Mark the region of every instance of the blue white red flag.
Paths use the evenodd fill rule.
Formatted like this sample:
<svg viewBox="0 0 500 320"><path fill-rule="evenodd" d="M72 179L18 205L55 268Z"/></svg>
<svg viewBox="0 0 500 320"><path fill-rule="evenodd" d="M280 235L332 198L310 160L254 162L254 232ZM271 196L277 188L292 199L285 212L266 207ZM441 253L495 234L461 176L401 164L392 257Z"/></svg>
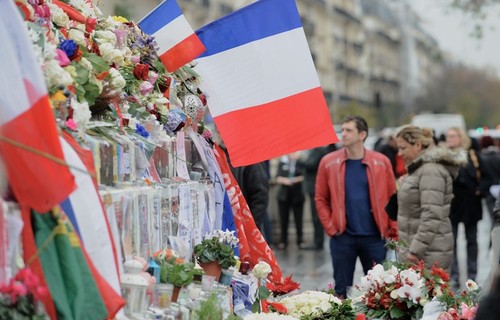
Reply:
<svg viewBox="0 0 500 320"><path fill-rule="evenodd" d="M206 92L210 112L228 150L232 165L237 166L248 165L296 151L338 142L331 120L294 0L262 0L254 3L203 27L196 32L207 49L197 60L196 70L202 78L201 88Z"/></svg>
<svg viewBox="0 0 500 320"><path fill-rule="evenodd" d="M0 41L2 48L0 52L0 107L0 156L5 164L9 183L19 203L41 212L46 212L64 200L75 189L75 181L68 168L61 164L64 160L55 120L48 95L41 67L37 61L27 28L14 2L10 0L0 0Z"/></svg>
<svg viewBox="0 0 500 320"><path fill-rule="evenodd" d="M172 72L190 62L206 50L205 48L186 19L176 1L177 0L165 0L138 23L144 33L154 36L159 47L159 56L168 71Z"/></svg>

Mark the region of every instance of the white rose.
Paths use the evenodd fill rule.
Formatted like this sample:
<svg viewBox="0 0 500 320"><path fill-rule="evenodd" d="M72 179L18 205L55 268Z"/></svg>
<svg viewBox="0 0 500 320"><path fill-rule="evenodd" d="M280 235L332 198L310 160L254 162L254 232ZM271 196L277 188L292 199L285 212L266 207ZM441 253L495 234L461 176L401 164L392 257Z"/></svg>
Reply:
<svg viewBox="0 0 500 320"><path fill-rule="evenodd" d="M49 7L51 15L51 19L57 26L61 27L65 27L67 26L69 22L69 18L67 14L60 8L58 6L51 3L46 3Z"/></svg>
<svg viewBox="0 0 500 320"><path fill-rule="evenodd" d="M78 44L85 46L86 45L86 41L85 36L83 32L77 29L70 29L68 33L69 38L73 40Z"/></svg>
<svg viewBox="0 0 500 320"><path fill-rule="evenodd" d="M266 278L268 274L272 271L270 265L267 263L263 261L261 261L256 265L254 266L253 271L254 276L260 279L262 279Z"/></svg>
<svg viewBox="0 0 500 320"><path fill-rule="evenodd" d="M117 39L115 34L111 31L95 31L94 35L95 37L95 41L99 44L109 43L110 44L114 46L116 43Z"/></svg>
<svg viewBox="0 0 500 320"><path fill-rule="evenodd" d="M120 50L114 48L114 47L115 46L110 43L104 43L100 45L99 46L99 50L103 59L110 64L114 63L118 65L122 64L124 60L122 54Z"/></svg>
<svg viewBox="0 0 500 320"><path fill-rule="evenodd" d="M73 83L73 80L70 74L60 66L57 60L51 60L46 62L44 70L45 77L47 80L48 87L59 86L67 86Z"/></svg>
<svg viewBox="0 0 500 320"><path fill-rule="evenodd" d="M119 71L114 68L111 68L109 72L111 79L111 85L116 89L121 89L125 87L126 83L126 82L123 77L119 72Z"/></svg>

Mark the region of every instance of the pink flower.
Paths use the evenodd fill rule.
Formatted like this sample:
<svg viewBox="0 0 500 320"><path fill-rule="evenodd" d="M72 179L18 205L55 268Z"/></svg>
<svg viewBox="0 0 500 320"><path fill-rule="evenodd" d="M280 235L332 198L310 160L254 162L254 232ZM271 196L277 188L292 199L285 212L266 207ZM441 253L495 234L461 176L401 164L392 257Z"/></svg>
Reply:
<svg viewBox="0 0 500 320"><path fill-rule="evenodd" d="M70 64L70 60L64 51L60 49L56 49L56 55L55 59L58 61L60 66L63 67L67 66Z"/></svg>
<svg viewBox="0 0 500 320"><path fill-rule="evenodd" d="M477 306L470 307L464 303L462 303L461 306L462 316L466 318L467 320L471 320L475 318L476 313L477 309Z"/></svg>
<svg viewBox="0 0 500 320"><path fill-rule="evenodd" d="M139 88L142 95L145 95L149 93L153 90L154 87L153 86L150 82L146 81L145 81L140 84Z"/></svg>
<svg viewBox="0 0 500 320"><path fill-rule="evenodd" d="M135 55L131 57L131 62L134 64L138 64L140 61L140 57L139 55Z"/></svg>
<svg viewBox="0 0 500 320"><path fill-rule="evenodd" d="M77 125L75 121L71 118L72 119L68 119L65 124L67 128L68 128L73 131L76 131L77 129Z"/></svg>
<svg viewBox="0 0 500 320"><path fill-rule="evenodd" d="M158 78L158 74L157 73L153 71L149 71L148 80L147 78L148 82L150 82L153 86Z"/></svg>

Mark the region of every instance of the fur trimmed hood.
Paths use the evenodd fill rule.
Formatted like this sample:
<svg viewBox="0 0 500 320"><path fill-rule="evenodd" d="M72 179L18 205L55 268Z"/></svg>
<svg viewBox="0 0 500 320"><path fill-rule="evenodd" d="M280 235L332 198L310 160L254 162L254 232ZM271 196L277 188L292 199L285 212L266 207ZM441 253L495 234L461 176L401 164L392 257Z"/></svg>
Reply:
<svg viewBox="0 0 500 320"><path fill-rule="evenodd" d="M442 164L448 171L454 179L458 174L459 169L467 164L467 152L461 149L454 150L444 147L431 147L427 149L411 163L408 167L408 173L411 173L426 163L435 163Z"/></svg>

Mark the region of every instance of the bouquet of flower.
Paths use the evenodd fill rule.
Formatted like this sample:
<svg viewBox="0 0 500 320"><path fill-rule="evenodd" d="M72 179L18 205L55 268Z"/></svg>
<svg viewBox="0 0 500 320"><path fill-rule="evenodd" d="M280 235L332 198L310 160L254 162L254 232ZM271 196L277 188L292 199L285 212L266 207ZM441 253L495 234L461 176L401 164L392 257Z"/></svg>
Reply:
<svg viewBox="0 0 500 320"><path fill-rule="evenodd" d="M19 271L13 279L7 285L0 285L0 319L49 319L46 314L40 301L47 293L47 289L41 285L37 276L28 267Z"/></svg>
<svg viewBox="0 0 500 320"><path fill-rule="evenodd" d="M352 307L351 301L349 299L341 300L332 294L320 291L306 291L302 293L281 299L280 302L287 308L288 312L287 314L300 319L305 320L347 319L355 320L356 316Z"/></svg>
<svg viewBox="0 0 500 320"><path fill-rule="evenodd" d="M427 301L427 289L425 285L425 280L420 273L413 269L400 269L395 265L389 265L385 268L382 264L377 264L370 270L366 276L362 277L360 284L355 287L360 291L361 295L355 299L358 310L365 313L368 317L377 318L386 318L397 319L409 316L420 318L423 311L423 306Z"/></svg>
<svg viewBox="0 0 500 320"><path fill-rule="evenodd" d="M474 281L469 279L466 283L466 289L458 295L454 295L452 291L448 291L437 298L439 301L446 311L441 313L438 318L438 320L471 320L475 318L481 288Z"/></svg>

